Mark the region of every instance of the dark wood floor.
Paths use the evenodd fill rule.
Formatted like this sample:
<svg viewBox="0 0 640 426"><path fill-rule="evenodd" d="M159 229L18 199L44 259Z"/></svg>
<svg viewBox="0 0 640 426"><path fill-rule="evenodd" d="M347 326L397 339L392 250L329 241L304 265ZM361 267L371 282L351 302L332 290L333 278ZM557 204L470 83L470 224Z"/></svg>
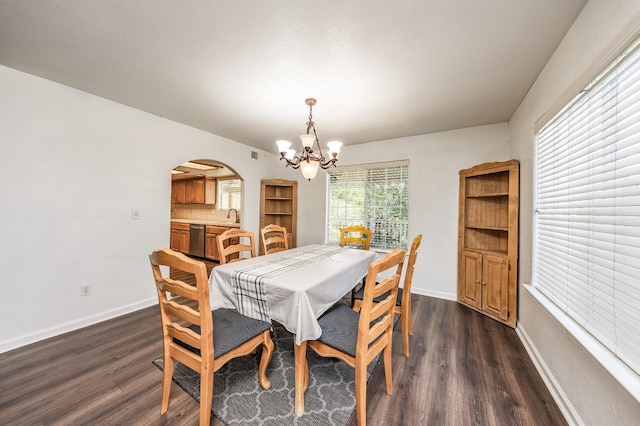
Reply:
<svg viewBox="0 0 640 426"><path fill-rule="evenodd" d="M513 330L451 301L413 295L414 333L411 339L411 358L403 357L399 326L395 333L393 364L394 393L391 397L385 393L383 368L377 368L368 384L367 423L374 425L566 425L565 421ZM17 425L192 425L198 423L198 404L174 383L168 414L159 415L161 372L150 362L161 355L161 335L158 307L151 307L137 312L0 355L0 424ZM222 425L219 420L212 418L213 425Z"/></svg>

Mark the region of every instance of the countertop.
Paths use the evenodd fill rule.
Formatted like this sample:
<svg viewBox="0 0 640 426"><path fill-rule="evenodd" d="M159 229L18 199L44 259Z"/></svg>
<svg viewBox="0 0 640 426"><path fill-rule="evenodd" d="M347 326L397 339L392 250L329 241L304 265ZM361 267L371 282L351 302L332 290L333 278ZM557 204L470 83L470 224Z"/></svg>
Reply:
<svg viewBox="0 0 640 426"><path fill-rule="evenodd" d="M210 225L224 227L228 227L239 228L241 224L233 222L223 222L206 220L194 219L171 219L171 222L182 223L193 224Z"/></svg>

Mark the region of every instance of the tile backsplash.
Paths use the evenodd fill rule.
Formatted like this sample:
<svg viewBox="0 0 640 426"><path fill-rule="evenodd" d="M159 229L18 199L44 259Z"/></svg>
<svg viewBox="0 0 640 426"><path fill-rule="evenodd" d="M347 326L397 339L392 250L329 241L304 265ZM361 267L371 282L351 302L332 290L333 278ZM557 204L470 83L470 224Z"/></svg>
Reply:
<svg viewBox="0 0 640 426"><path fill-rule="evenodd" d="M235 218L235 213L231 212L231 218L227 219L228 210L222 210L216 209L209 205L197 204L172 204L171 209L171 219L200 220L223 223L231 221Z"/></svg>

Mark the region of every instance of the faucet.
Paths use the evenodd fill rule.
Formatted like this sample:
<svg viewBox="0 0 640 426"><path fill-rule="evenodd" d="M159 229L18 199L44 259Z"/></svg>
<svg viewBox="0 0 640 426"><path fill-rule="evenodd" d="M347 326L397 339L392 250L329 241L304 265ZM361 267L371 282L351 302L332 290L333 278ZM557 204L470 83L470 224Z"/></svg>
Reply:
<svg viewBox="0 0 640 426"><path fill-rule="evenodd" d="M234 211L236 219L235 218L235 223L240 223L240 219L238 213L238 212L235 208L231 208L228 213L227 215L227 219L231 218L230 217L231 211Z"/></svg>

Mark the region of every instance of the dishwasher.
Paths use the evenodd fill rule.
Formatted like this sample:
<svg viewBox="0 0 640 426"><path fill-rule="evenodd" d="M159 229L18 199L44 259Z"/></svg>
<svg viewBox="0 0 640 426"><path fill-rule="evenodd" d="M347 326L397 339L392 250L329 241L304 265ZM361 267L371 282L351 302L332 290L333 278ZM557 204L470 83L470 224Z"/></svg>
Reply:
<svg viewBox="0 0 640 426"><path fill-rule="evenodd" d="M204 258L205 252L205 225L197 224L190 224L189 254L195 256Z"/></svg>

